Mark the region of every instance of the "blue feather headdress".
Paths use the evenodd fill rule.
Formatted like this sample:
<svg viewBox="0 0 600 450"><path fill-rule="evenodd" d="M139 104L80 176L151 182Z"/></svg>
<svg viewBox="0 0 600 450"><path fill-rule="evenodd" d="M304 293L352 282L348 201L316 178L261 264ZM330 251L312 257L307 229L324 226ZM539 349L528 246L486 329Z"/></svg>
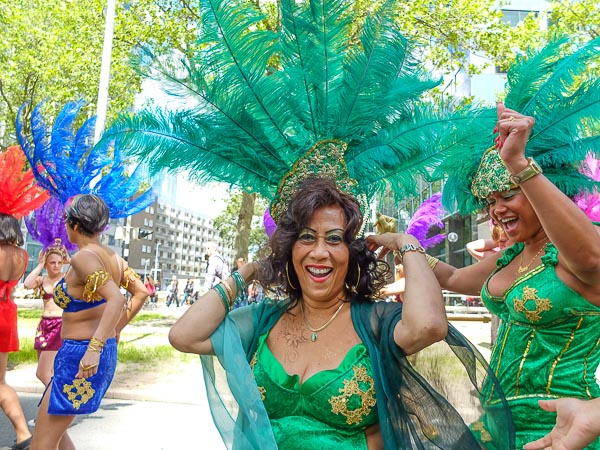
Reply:
<svg viewBox="0 0 600 450"><path fill-rule="evenodd" d="M84 101L67 103L51 127L47 125L41 111L42 103L38 104L33 110L30 123L30 136L24 131L23 106L19 109L16 123L17 137L26 156L29 161L38 184L47 190L64 205L69 198L75 195L88 193L98 195L106 202L111 218L122 218L143 210L154 201L154 193L147 187L142 187L144 173L139 166L129 177L126 173L127 169L123 155L118 146L111 141L105 140L99 145L93 146L95 117L89 119L75 132L74 122Z"/></svg>
<svg viewBox="0 0 600 450"><path fill-rule="evenodd" d="M366 19L356 38L348 12L355 4L349 0L281 1L280 28L274 31L265 30L260 22L263 18L246 1L205 0L200 3L202 33L195 54L175 62L157 57L148 51L140 68L150 77L157 78L168 94L187 99L184 109L151 109L120 117L104 135L104 139L116 139L127 153L145 162L153 174L165 169L173 171L187 169L198 182L223 181L273 199L271 212L276 222L279 218L279 205L285 205L302 179L308 175L330 176L358 197L370 198L389 189L399 195L414 194L419 176L427 177L446 152L470 146L473 137L484 133L472 109L429 101L428 94L441 80L431 76L414 57L412 44L405 39L394 20L394 1L386 1Z"/></svg>
<svg viewBox="0 0 600 450"><path fill-rule="evenodd" d="M526 147L526 155L534 158L544 171L544 175L569 197L573 197L581 192L593 192L599 183L577 169L588 154L600 154L600 79L594 74L600 57L600 37L578 48L566 38L560 38L549 43L541 49L518 58L507 74L506 94L505 103L507 107L535 118L535 124ZM486 149L493 145L491 137L486 137L478 145L470 149L458 148L447 156L433 177L440 178L448 176L444 189L443 202L447 209L465 214L484 208L483 199L476 197L471 191L471 183L478 170ZM497 121L495 111L491 110L479 117L488 129L487 136Z"/></svg>

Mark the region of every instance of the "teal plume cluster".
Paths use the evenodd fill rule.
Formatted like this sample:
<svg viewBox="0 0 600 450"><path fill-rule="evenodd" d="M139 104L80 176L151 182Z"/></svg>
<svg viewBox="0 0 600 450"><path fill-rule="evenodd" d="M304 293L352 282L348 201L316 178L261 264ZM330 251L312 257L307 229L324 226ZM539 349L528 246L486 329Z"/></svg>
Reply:
<svg viewBox="0 0 600 450"><path fill-rule="evenodd" d="M389 189L400 196L416 193L418 176L428 178L445 153L473 148L473 136L480 136L484 131L475 117L479 114L474 109L461 105L432 101L430 93L442 80L430 74L415 56L413 46L402 34L393 17L394 1L385 1L367 17L357 33L353 33L350 12L354 2L348 0L280 1L280 24L276 30L266 30L262 23L263 17L246 2L227 0L202 0L200 4L197 51L192 57L158 57L146 48L139 67L149 77L158 80L165 92L178 99L179 108L149 108L133 114L122 115L105 134L103 139L116 139L126 152L147 164L153 174L166 169L173 171L188 170L192 178L199 182L222 181L272 199L277 195L280 182L309 150L323 141L341 142L344 149L343 157L350 177L358 182L358 190L369 199Z"/></svg>
<svg viewBox="0 0 600 450"><path fill-rule="evenodd" d="M598 155L600 151L600 79L598 75L600 59L600 37L578 47L565 36L551 40L545 47L520 56L507 74L505 105L509 108L534 118L535 124L526 147L526 156L533 157L543 169L545 174L563 193L572 198L582 193L592 193L598 185L597 181L579 170L587 155ZM448 210L469 213L482 209L485 204L471 193L471 184L485 150L494 144L488 133L473 149L458 149L445 155L433 178L446 178L443 194L443 203ZM490 130L494 127L496 119L495 110L490 108L489 112L483 112L480 118Z"/></svg>

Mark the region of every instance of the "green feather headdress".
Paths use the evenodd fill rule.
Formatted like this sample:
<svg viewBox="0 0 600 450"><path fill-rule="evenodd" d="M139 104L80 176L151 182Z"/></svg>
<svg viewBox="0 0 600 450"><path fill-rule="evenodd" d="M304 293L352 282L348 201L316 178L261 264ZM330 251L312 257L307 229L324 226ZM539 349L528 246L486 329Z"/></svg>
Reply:
<svg viewBox="0 0 600 450"><path fill-rule="evenodd" d="M144 160L152 171L188 169L197 182L224 181L274 200L274 205L285 203L298 180L290 172L304 176L297 167L309 167L313 174L323 174L322 167L314 161L300 161L315 156L314 150L335 142L341 153L337 158L346 171L334 173L339 185L346 178L353 194L370 198L388 188L399 195L414 194L418 175L428 177L445 152L471 148L473 136L481 136L483 129L472 110L427 101L427 93L439 84L413 57L411 44L403 37L393 19L392 8L395 1L387 1L367 18L356 39L352 37L349 9L354 5L351 0L280 1L280 27L272 32L260 25L262 17L245 2L226 0L202 0L200 4L201 16L197 54L174 62L160 58L147 51L142 68L148 75L159 79L169 94L185 98L187 107L178 110L150 109L120 117L104 135L104 139L117 138L130 155Z"/></svg>
<svg viewBox="0 0 600 450"><path fill-rule="evenodd" d="M591 41L579 48L575 47L566 37L551 41L541 50L519 57L507 74L506 94L505 103L507 107L535 118L535 124L526 147L526 156L533 157L542 168L545 175L567 196L572 197L581 192L591 192L598 182L577 171L587 154L600 154L600 80L592 71L597 70L600 59L600 38ZM491 136L481 141L478 146L470 150L461 149L451 153L438 168L435 177L448 176L444 189L443 202L447 209L465 214L484 208L483 200L473 194L471 184L477 173L475 192L484 192L480 189L482 182L497 187L498 191L506 190L510 184L507 178L509 174L498 157L493 159L495 149L485 151L493 145ZM491 110L480 117L490 131L496 122L495 110Z"/></svg>

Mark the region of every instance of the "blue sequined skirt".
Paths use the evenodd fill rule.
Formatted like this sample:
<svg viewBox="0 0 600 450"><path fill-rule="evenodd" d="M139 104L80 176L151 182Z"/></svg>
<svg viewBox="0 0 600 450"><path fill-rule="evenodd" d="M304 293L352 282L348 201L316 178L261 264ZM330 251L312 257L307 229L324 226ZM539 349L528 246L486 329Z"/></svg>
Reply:
<svg viewBox="0 0 600 450"><path fill-rule="evenodd" d="M52 379L52 387L49 402L48 413L54 415L76 415L93 413L99 408L100 403L112 381L115 372L117 361L117 346L115 338L107 340L100 357L98 372L90 378L74 378L78 371L80 361L87 349L90 340L63 340L63 344L56 356L54 366L54 375Z"/></svg>

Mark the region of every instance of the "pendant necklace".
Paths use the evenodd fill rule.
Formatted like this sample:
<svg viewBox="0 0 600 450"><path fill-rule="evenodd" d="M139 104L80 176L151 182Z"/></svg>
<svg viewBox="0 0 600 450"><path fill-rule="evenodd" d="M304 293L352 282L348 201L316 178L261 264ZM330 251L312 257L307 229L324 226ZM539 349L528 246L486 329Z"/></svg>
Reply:
<svg viewBox="0 0 600 450"><path fill-rule="evenodd" d="M311 342L316 342L317 338L317 333L323 330L332 323L339 313L344 305L343 301L339 307L328 321L322 326L317 328L313 328L308 322L305 315L303 308L303 304L304 303L300 302L300 307L305 324L308 329L312 332L311 337Z"/></svg>
<svg viewBox="0 0 600 450"><path fill-rule="evenodd" d="M546 247L547 239L544 242L544 243L540 249L535 255L529 262L528 264L524 266L522 265L523 261L523 252L521 255L521 259L518 270L517 271L518 274L522 274L529 271L530 266Z"/></svg>

